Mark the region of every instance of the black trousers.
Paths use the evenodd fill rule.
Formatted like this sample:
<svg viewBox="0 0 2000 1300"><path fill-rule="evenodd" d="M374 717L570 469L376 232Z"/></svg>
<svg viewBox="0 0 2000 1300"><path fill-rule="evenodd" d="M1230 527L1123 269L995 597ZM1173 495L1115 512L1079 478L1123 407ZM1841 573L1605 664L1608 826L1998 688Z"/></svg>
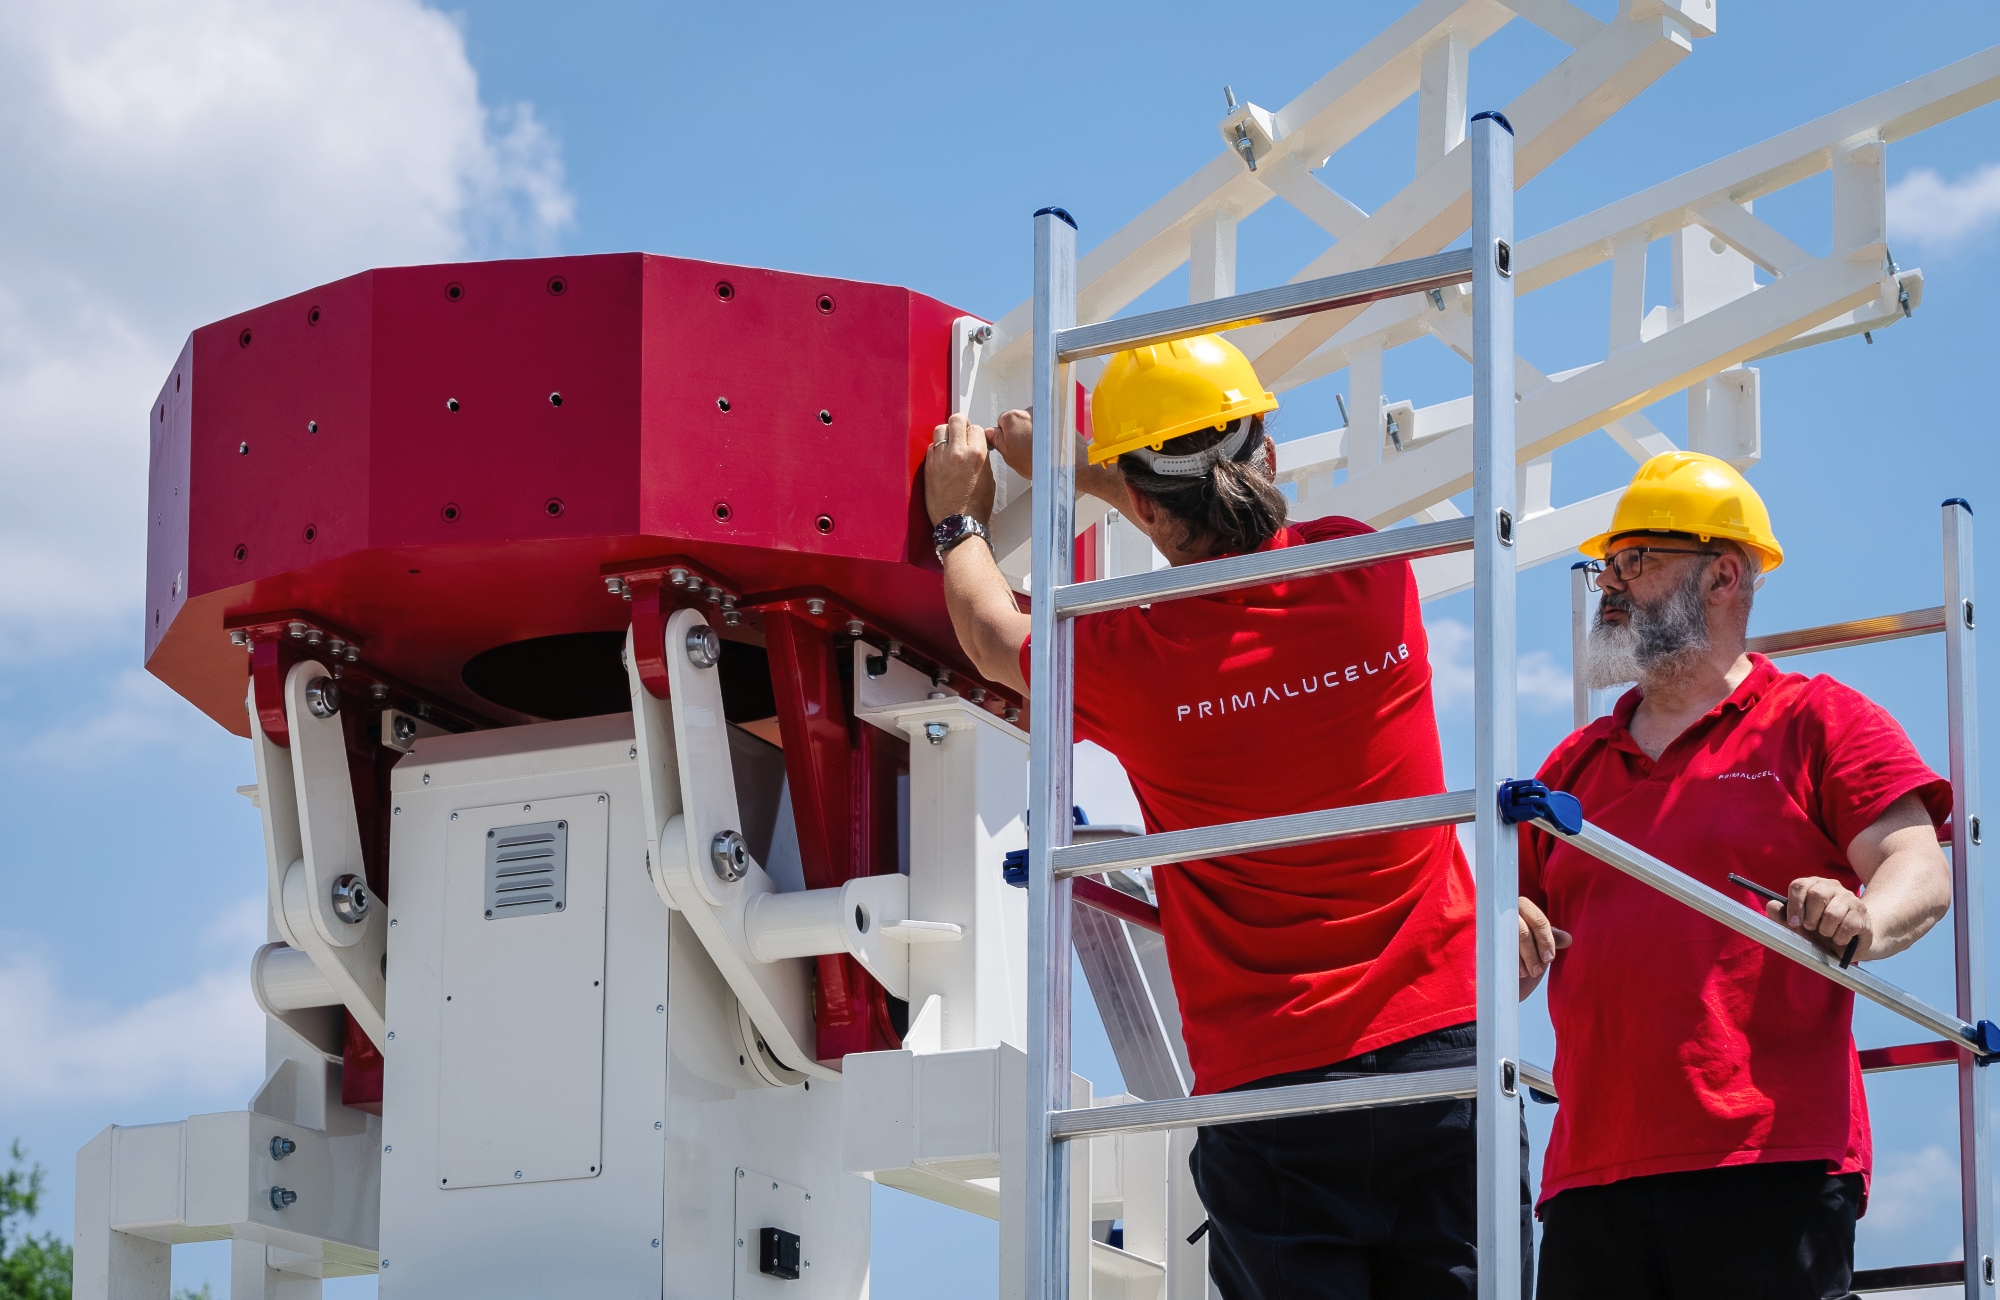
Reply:
<svg viewBox="0 0 2000 1300"><path fill-rule="evenodd" d="M1209 1271L1224 1300L1455 1300L1476 1295L1477 1248L1474 1103L1468 1099L1205 1127L1189 1160L1196 1186L1210 1217ZM1475 1025L1467 1024L1436 1031L1320 1068L1280 1075L1242 1086L1246 1089L1473 1065L1475 1061ZM1521 1214L1523 1295L1532 1292L1532 1228L1527 1173L1528 1147L1524 1120L1521 1139Z"/></svg>
<svg viewBox="0 0 2000 1300"><path fill-rule="evenodd" d="M1609 1296L1638 1300L1834 1300L1850 1295L1855 1227L1862 1191L1861 1174L1829 1175L1818 1161L1746 1165L1630 1178L1604 1185L1564 1190L1541 1206L1544 1227L1538 1300L1572 1300Z"/></svg>

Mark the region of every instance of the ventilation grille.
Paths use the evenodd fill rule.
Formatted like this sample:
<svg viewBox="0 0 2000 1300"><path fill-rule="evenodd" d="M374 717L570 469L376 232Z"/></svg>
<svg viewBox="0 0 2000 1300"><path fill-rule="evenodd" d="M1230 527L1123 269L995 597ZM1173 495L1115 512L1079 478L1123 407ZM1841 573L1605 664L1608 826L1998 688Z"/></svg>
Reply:
<svg viewBox="0 0 2000 1300"><path fill-rule="evenodd" d="M487 835L485 883L485 915L490 921L562 911L566 905L567 821L548 821L491 829Z"/></svg>

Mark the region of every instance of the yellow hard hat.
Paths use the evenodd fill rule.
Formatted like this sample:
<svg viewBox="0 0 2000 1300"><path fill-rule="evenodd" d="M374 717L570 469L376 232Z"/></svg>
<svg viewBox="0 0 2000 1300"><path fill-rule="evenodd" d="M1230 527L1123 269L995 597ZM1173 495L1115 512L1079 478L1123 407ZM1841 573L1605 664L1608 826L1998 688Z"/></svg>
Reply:
<svg viewBox="0 0 2000 1300"><path fill-rule="evenodd" d="M1158 450L1171 438L1278 408L1277 398L1263 387L1250 362L1237 347L1215 334L1206 334L1119 352L1112 357L1093 392L1089 462L1099 465L1140 447Z"/></svg>
<svg viewBox="0 0 2000 1300"><path fill-rule="evenodd" d="M1629 533L1669 532L1694 535L1705 542L1718 537L1738 543L1758 558L1762 571L1769 572L1783 563L1783 549L1773 534L1768 511L1757 493L1734 467L1714 457L1688 450L1658 454L1642 464L1615 506L1610 530L1583 542L1579 549L1587 556L1603 560L1611 539Z"/></svg>

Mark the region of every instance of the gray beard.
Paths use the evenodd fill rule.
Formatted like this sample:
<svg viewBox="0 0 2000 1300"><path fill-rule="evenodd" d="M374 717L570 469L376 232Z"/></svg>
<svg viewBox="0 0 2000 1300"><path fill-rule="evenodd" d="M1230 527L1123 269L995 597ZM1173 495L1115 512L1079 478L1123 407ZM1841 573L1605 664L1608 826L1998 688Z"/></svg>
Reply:
<svg viewBox="0 0 2000 1300"><path fill-rule="evenodd" d="M1598 615L1588 637L1580 670L1587 688L1604 689L1633 682L1656 688L1694 671L1709 648L1702 588L1703 570L1698 565L1672 593L1650 607L1621 594L1606 593L1600 600ZM1607 608L1621 609L1628 615L1622 624L1605 624L1603 614Z"/></svg>

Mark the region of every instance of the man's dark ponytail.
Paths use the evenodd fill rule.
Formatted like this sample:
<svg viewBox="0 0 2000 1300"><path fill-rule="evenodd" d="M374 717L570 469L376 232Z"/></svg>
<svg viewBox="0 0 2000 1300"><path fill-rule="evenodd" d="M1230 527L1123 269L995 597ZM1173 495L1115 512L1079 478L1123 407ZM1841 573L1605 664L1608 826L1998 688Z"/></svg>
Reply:
<svg viewBox="0 0 2000 1300"><path fill-rule="evenodd" d="M1289 505L1272 478L1272 456L1261 415L1251 416L1249 435L1234 458L1219 460L1198 475L1166 475L1153 472L1142 457L1129 453L1119 457L1118 464L1129 487L1153 501L1182 526L1178 546L1212 555L1254 551L1269 541L1285 524ZM1159 454L1171 456L1189 455L1212 448L1238 431L1239 421L1220 429L1203 429L1165 441Z"/></svg>

